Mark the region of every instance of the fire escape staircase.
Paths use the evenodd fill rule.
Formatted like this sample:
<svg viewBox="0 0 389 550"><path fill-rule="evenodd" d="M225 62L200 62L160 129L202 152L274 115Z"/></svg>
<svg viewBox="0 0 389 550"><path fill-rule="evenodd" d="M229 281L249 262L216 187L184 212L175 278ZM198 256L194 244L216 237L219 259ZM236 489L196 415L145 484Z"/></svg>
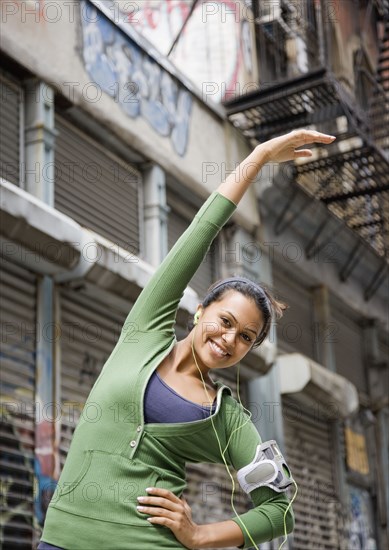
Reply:
<svg viewBox="0 0 389 550"><path fill-rule="evenodd" d="M371 297L386 277L389 257L389 22L385 21L380 48L376 75L371 80L370 98L367 106L363 109L329 69L322 67L294 78L283 81L224 103L229 119L249 139L253 146L271 138L297 128L313 126L317 129L337 136L337 140L329 147L315 150L315 156L307 161L295 163L292 179L314 200L318 200L325 204L330 211L372 247L377 255L381 257L380 267L365 294L366 300ZM306 253L308 258L317 251L318 241L324 228L320 228ZM355 266L360 247L356 247L346 262L348 266ZM277 220L284 229L289 221ZM352 267L347 268L347 277L351 274ZM345 281L346 276L344 271L340 278ZM287 207L284 213L286 220Z"/></svg>

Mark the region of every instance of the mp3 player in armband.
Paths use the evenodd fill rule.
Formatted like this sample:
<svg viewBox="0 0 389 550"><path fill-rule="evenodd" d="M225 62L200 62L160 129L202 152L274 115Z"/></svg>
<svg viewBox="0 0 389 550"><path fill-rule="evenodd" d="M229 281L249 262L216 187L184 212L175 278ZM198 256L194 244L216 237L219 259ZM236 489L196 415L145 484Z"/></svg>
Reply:
<svg viewBox="0 0 389 550"><path fill-rule="evenodd" d="M253 490L262 486L267 486L278 492L285 492L294 482L292 475L281 453L275 440L269 440L257 446L257 450L254 458L252 462L246 466L237 471L237 476L238 480L243 490L248 494Z"/></svg>

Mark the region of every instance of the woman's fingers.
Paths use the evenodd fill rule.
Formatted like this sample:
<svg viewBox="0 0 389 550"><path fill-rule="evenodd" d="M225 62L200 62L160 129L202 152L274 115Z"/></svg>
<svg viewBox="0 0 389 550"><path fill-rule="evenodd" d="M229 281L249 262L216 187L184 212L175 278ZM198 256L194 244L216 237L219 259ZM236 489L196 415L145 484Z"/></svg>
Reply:
<svg viewBox="0 0 389 550"><path fill-rule="evenodd" d="M166 517L171 519L175 519L174 518L175 511L171 510L168 509L164 507L160 508L153 506L147 506L141 505L143 506L137 506L137 510L141 513L148 514L155 516L162 517L160 516Z"/></svg>
<svg viewBox="0 0 389 550"><path fill-rule="evenodd" d="M308 149L298 149L301 147L312 144L318 143L329 144L333 142L336 138L330 135L311 130L295 130L285 135L274 138L264 144L267 160L274 162L283 162L292 160L298 158L308 158L312 156L312 152Z"/></svg>
<svg viewBox="0 0 389 550"><path fill-rule="evenodd" d="M301 150L296 150L295 153L295 158L300 158L311 157L313 154L311 150L307 149L303 149Z"/></svg>
<svg viewBox="0 0 389 550"><path fill-rule="evenodd" d="M170 500L177 503L181 503L181 501L179 497L178 497L172 492L166 489L159 488L155 487L150 488L146 489L147 495L162 497Z"/></svg>
<svg viewBox="0 0 389 550"><path fill-rule="evenodd" d="M190 507L184 498L179 498L173 493L165 489L156 488L152 488L146 491L150 494L146 497L142 495L138 498L140 504L137 508L139 512L149 515L146 519L152 524L161 525L169 528L180 542L187 548L197 548L197 542L199 538L199 526L192 521L192 516Z"/></svg>
<svg viewBox="0 0 389 550"><path fill-rule="evenodd" d="M182 498L180 499L186 509L190 509L190 507L185 498L184 497L180 497Z"/></svg>
<svg viewBox="0 0 389 550"><path fill-rule="evenodd" d="M138 497L139 505L142 506L158 506L167 510L178 511L182 508L183 504L181 500L173 493L165 489L157 488L149 488L147 491L148 495L146 496L141 495ZM142 510L138 507L139 511L144 511Z"/></svg>
<svg viewBox="0 0 389 550"><path fill-rule="evenodd" d="M302 130L297 136L298 141L298 145L295 147L300 147L302 145L306 145L312 143L323 143L328 144L334 141L337 137L314 131L308 131ZM310 149L299 149L295 151L295 158L302 158L311 157L313 153Z"/></svg>
<svg viewBox="0 0 389 550"><path fill-rule="evenodd" d="M143 506L158 506L167 510L175 511L179 510L180 504L171 500L167 498L152 496L154 497L148 496L150 497L138 497L139 505Z"/></svg>
<svg viewBox="0 0 389 550"><path fill-rule="evenodd" d="M321 133L321 132L305 130L296 130L296 136L301 145L297 146L303 145L307 145L309 143L330 143L336 139L336 137L331 135Z"/></svg>
<svg viewBox="0 0 389 550"><path fill-rule="evenodd" d="M160 523L163 521L172 523L163 523L167 526L172 527L180 516L183 515L186 508L185 503L170 491L164 489L152 488L152 490L148 490L148 494L152 492L153 496L138 496L139 505L137 506L137 510L141 513L147 514L153 517L148 519ZM162 496L156 496L157 494Z"/></svg>

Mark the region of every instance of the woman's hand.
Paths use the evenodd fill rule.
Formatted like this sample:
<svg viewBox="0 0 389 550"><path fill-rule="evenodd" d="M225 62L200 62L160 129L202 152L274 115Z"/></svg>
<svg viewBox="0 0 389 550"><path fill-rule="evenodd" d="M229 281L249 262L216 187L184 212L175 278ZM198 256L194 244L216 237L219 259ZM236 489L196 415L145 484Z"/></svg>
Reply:
<svg viewBox="0 0 389 550"><path fill-rule="evenodd" d="M308 149L296 149L302 146L316 143L331 144L336 138L333 136L314 131L301 129L303 130L295 130L287 134L272 139L258 146L259 148L263 148L265 151L266 160L270 162L283 162L293 160L297 158L312 157L312 151Z"/></svg>
<svg viewBox="0 0 389 550"><path fill-rule="evenodd" d="M241 162L238 166L217 189L218 192L236 204L240 201L248 188L255 181L262 166L268 162L284 162L303 157L312 157L312 152L308 149L298 149L299 147L316 143L329 144L334 141L335 137L315 131L307 130L295 130L287 134L272 139L257 146L246 159Z"/></svg>
<svg viewBox="0 0 389 550"><path fill-rule="evenodd" d="M152 488L148 492L150 496L142 496L138 498L140 506L137 507L139 512L152 516L147 518L151 523L168 527L179 541L185 546L190 549L196 549L201 527L192 521L192 516L191 509L184 498L179 498L171 492L165 489L157 488Z"/></svg>

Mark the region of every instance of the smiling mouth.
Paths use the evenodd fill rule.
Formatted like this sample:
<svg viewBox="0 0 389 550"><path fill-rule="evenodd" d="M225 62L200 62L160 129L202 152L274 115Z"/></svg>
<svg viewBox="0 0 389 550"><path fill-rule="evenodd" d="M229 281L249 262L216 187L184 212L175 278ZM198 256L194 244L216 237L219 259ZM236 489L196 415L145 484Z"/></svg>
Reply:
<svg viewBox="0 0 389 550"><path fill-rule="evenodd" d="M221 358L229 356L230 354L224 350L217 344L212 340L209 340L209 344L212 350L217 356Z"/></svg>

